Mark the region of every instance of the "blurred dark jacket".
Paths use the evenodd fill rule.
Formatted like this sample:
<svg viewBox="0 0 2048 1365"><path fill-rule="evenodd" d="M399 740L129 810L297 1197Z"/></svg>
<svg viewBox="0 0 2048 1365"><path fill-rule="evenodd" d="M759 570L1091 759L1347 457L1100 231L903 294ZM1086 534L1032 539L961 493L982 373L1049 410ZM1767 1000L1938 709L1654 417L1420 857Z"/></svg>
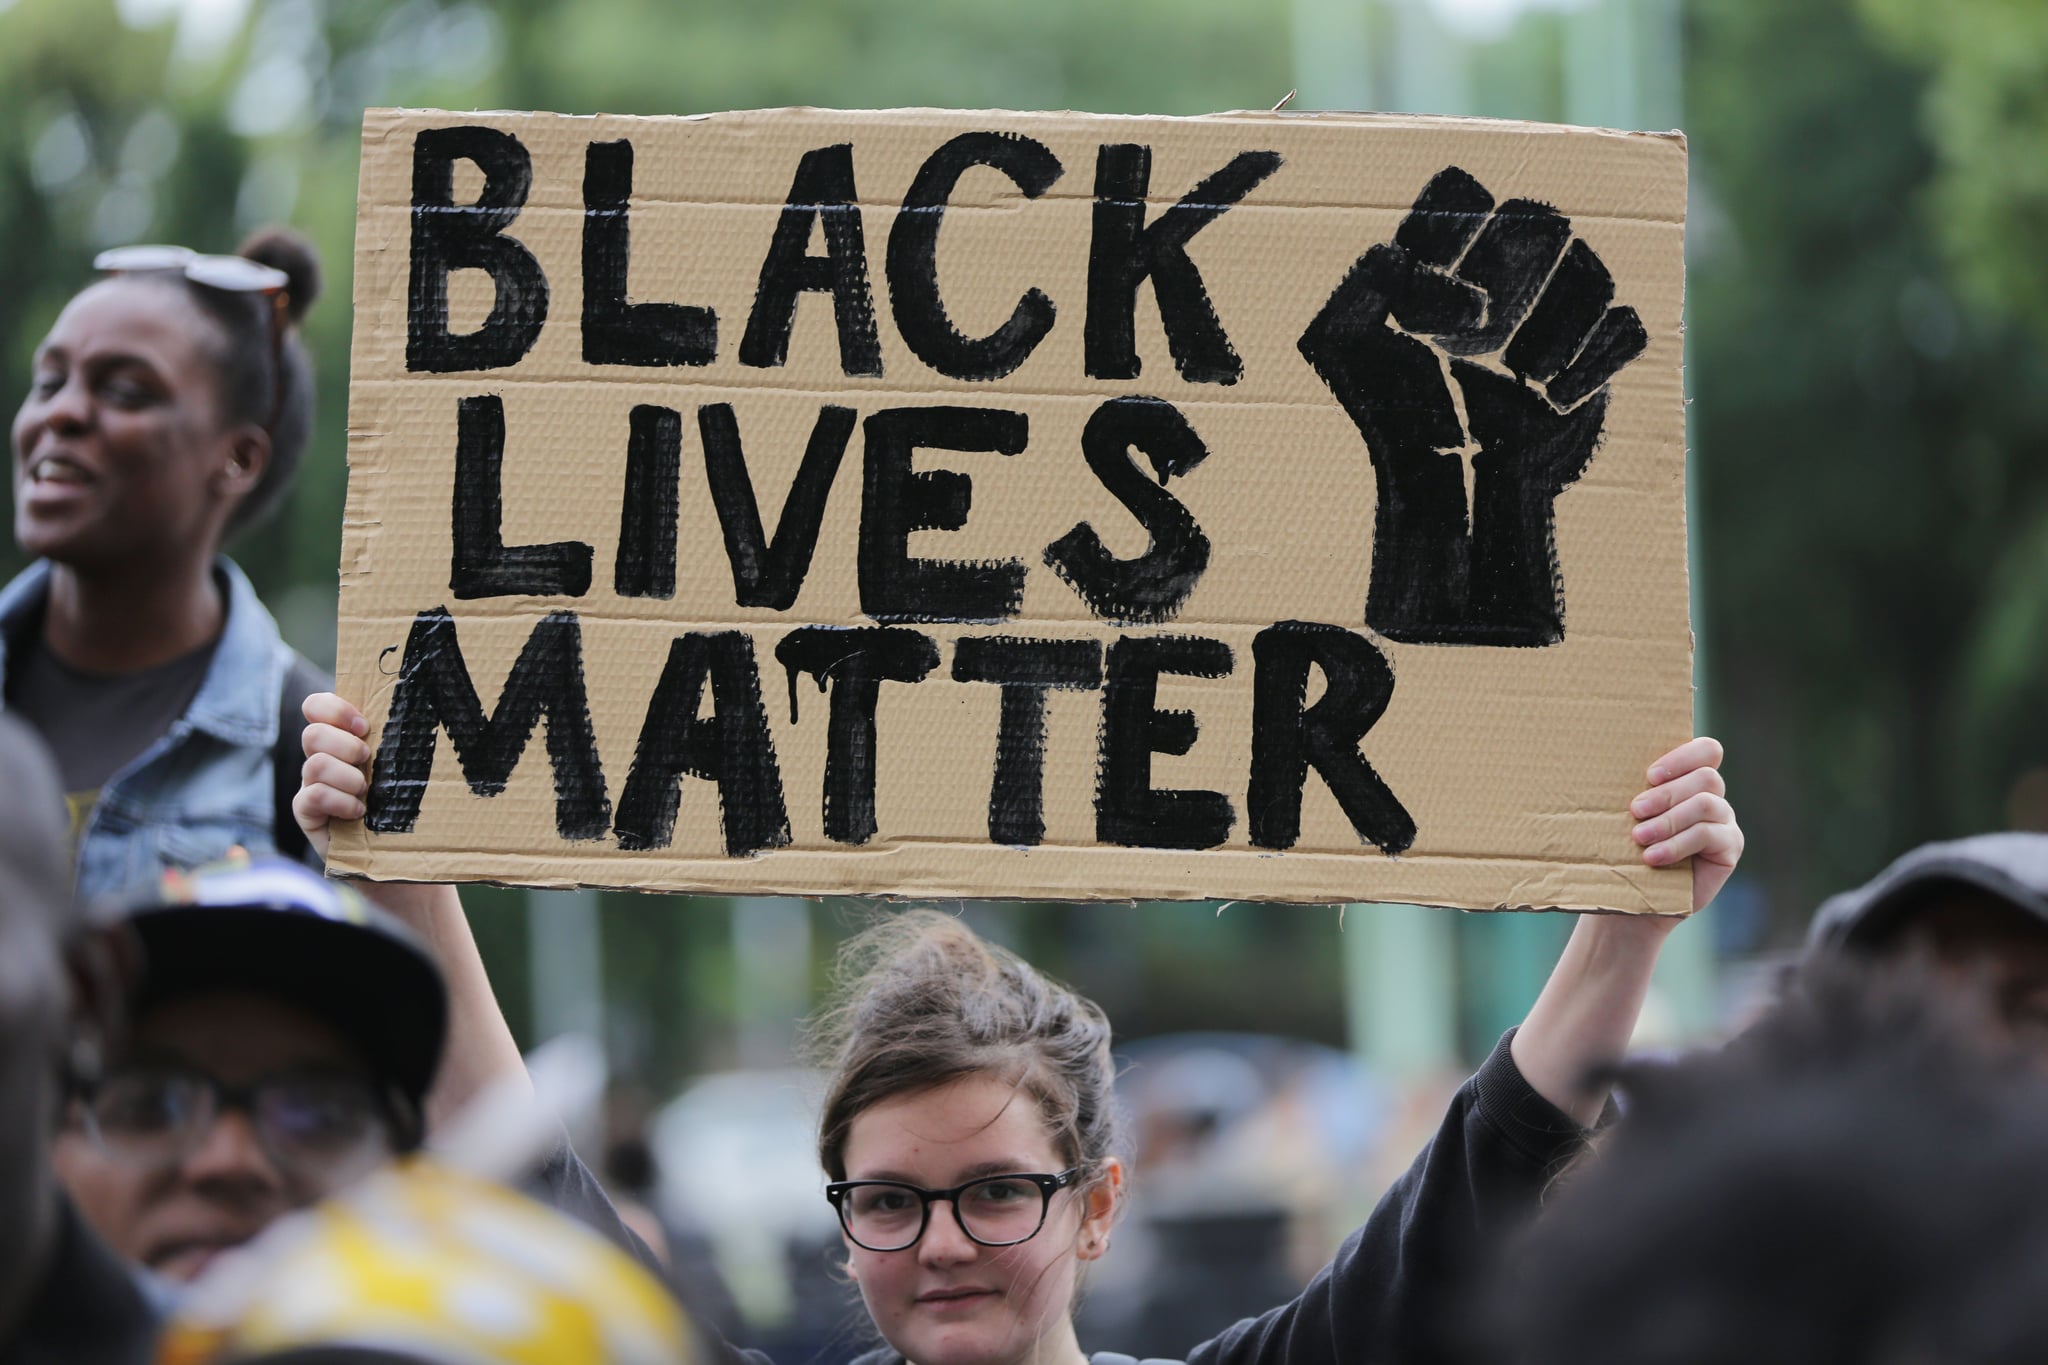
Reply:
<svg viewBox="0 0 2048 1365"><path fill-rule="evenodd" d="M130 1269L90 1231L69 1201L60 1195L58 1232L51 1265L11 1339L0 1341L0 1365L142 1365L150 1359L159 1321L158 1312L143 1295Z"/></svg>

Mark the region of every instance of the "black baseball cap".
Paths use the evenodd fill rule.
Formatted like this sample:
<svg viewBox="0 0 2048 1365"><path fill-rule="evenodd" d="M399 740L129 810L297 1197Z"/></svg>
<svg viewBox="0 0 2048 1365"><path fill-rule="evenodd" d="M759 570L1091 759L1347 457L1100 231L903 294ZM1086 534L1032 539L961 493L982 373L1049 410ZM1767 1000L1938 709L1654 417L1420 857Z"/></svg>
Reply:
<svg viewBox="0 0 2048 1365"><path fill-rule="evenodd" d="M1964 889L1989 894L2048 926L2048 834L1998 833L1923 845L1904 854L1866 885L1831 897L1821 907L1809 928L1809 949L1868 948L1883 941L1932 894L1944 889Z"/></svg>
<svg viewBox="0 0 2048 1365"><path fill-rule="evenodd" d="M195 869L168 871L147 889L100 908L96 922L124 921L140 943L145 961L136 1004L138 1012L197 992L247 990L280 999L325 1021L362 1052L379 1079L395 1086L419 1109L438 1069L448 1030L448 996L440 968L416 933L349 888L284 857L236 857Z"/></svg>

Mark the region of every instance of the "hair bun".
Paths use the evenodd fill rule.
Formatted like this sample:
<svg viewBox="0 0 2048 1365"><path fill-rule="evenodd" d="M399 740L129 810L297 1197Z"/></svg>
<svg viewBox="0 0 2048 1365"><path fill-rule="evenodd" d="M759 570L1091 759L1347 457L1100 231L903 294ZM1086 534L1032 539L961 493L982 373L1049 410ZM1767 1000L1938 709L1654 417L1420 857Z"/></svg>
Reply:
<svg viewBox="0 0 2048 1365"><path fill-rule="evenodd" d="M283 272L288 278L286 293L287 316L293 324L300 323L321 292L322 270L318 251L304 235L286 227L267 227L256 230L238 248L237 254Z"/></svg>

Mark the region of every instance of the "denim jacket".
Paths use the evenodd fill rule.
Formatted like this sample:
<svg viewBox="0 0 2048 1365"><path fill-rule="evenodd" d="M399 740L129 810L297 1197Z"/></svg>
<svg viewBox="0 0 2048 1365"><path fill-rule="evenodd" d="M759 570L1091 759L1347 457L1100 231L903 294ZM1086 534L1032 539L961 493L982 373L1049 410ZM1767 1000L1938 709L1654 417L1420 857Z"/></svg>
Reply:
<svg viewBox="0 0 2048 1365"><path fill-rule="evenodd" d="M237 844L254 854L273 852L277 800L272 752L279 735L281 692L294 655L241 569L222 556L214 568L227 602L225 626L199 689L188 708L157 741L105 783L81 833L77 853L77 894L86 902L154 880L166 868L187 868L220 858ZM7 643L44 611L51 566L39 560L0 591L0 679L5 677Z"/></svg>

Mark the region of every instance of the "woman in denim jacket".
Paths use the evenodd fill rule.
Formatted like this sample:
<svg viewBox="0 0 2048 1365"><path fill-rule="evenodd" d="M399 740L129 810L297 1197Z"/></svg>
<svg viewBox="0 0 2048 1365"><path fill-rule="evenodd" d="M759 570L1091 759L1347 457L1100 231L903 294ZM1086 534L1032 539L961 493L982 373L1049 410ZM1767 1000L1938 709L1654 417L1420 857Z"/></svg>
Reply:
<svg viewBox="0 0 2048 1365"><path fill-rule="evenodd" d="M296 233L260 232L234 257L200 256L181 248L136 247L103 253L95 264L110 275L73 297L36 351L30 388L12 424L16 538L38 561L0 591L0 670L6 707L39 729L57 757L71 808L79 893L88 899L222 856L233 846L305 856L295 826L278 818L281 752L286 801L297 786L297 735L281 721L321 676L286 645L240 569L220 553L224 539L270 511L288 488L308 441L314 386L297 325L320 289L317 255Z"/></svg>

